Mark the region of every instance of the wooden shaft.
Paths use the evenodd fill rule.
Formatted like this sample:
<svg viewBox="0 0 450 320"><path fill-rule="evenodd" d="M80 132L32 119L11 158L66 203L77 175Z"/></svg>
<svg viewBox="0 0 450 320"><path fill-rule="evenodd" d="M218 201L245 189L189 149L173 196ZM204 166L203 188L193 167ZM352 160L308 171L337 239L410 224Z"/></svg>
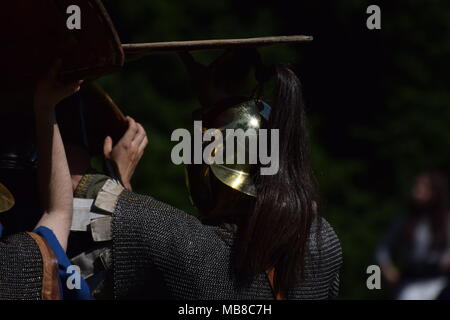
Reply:
<svg viewBox="0 0 450 320"><path fill-rule="evenodd" d="M153 53L202 50L233 48L258 47L282 43L295 43L313 41L313 36L297 35L293 35L291 36L278 36L254 38L234 39L205 40L187 41L160 42L150 43L128 44L122 44L122 47L126 55L130 57L137 56L142 56Z"/></svg>

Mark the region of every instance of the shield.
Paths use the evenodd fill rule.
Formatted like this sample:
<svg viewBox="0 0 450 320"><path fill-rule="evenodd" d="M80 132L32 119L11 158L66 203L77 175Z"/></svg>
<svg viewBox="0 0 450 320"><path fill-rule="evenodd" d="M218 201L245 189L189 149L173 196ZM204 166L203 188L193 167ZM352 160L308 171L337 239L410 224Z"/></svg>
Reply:
<svg viewBox="0 0 450 320"><path fill-rule="evenodd" d="M22 86L31 85L42 73L47 71L52 62L59 58L63 60L61 75L63 80L71 80L95 78L120 69L124 62L124 55L119 38L109 16L100 0L41 0L37 1L21 0L3 2L0 19L2 34L2 40L0 47L2 54L3 79L4 85L13 86ZM80 8L82 15L81 29L70 30L67 26L67 20L69 16L66 9L72 5L76 5Z"/></svg>

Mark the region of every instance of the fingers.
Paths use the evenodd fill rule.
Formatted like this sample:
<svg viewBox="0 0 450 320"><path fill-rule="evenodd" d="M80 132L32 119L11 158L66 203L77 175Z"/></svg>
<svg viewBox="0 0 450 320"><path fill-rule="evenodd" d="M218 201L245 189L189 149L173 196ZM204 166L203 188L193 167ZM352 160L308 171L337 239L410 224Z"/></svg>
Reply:
<svg viewBox="0 0 450 320"><path fill-rule="evenodd" d="M139 128L137 124L133 118L129 117L127 117L128 123L128 128L122 139L126 144L131 144L135 137L138 132Z"/></svg>
<svg viewBox="0 0 450 320"><path fill-rule="evenodd" d="M83 80L74 81L70 83L63 83L59 81L58 74L61 72L62 60L58 58L52 65L46 74L36 82L34 90L34 105L40 109L50 110L64 99L79 91Z"/></svg>
<svg viewBox="0 0 450 320"><path fill-rule="evenodd" d="M127 130L124 135L120 140L116 147L113 147L113 142L111 137L107 137L104 142L103 151L105 157L107 158L113 156L115 150L119 150L123 149L125 153L131 155L133 159L136 156L140 157L148 143L148 139L145 130L142 125L138 123L131 117L127 117L129 125Z"/></svg>
<svg viewBox="0 0 450 320"><path fill-rule="evenodd" d="M146 137L146 133L144 128L143 128L141 124L137 123L138 129L138 131L133 141L133 145L134 144L138 147L140 146L143 141Z"/></svg>
<svg viewBox="0 0 450 320"><path fill-rule="evenodd" d="M139 154L143 154L144 150L146 147L148 143L148 138L146 135L143 140L140 144L138 148L138 150Z"/></svg>
<svg viewBox="0 0 450 320"><path fill-rule="evenodd" d="M107 136L104 141L103 152L106 159L110 159L111 154L113 146L113 142L111 137Z"/></svg>

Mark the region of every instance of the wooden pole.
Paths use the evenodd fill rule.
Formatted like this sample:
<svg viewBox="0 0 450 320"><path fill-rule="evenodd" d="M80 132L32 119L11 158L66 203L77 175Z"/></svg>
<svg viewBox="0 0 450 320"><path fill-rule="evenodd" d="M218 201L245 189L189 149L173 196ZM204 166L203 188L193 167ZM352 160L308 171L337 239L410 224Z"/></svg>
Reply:
<svg viewBox="0 0 450 320"><path fill-rule="evenodd" d="M254 38L232 39L207 40L185 41L161 42L148 43L130 44L122 44L122 47L128 59L138 58L153 53L161 53L186 51L220 49L235 48L243 48L260 47L284 43L293 43L308 42L313 40L313 36L297 35L290 36L278 36Z"/></svg>

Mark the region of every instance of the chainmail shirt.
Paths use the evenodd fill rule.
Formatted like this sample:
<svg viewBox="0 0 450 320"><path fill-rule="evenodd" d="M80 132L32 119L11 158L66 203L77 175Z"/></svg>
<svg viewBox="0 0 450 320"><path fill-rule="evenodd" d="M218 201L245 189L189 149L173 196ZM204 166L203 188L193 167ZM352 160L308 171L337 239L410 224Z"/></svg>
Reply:
<svg viewBox="0 0 450 320"><path fill-rule="evenodd" d="M256 276L251 282L244 285L238 284L231 267L232 246L235 236L233 225L208 226L203 224L195 217L148 196L140 195L124 190L117 199L112 221L114 297L120 299L162 298L179 299L274 299L268 279L265 273ZM320 234L311 234L307 248L308 253L305 257L305 279L286 293L286 299L327 299L337 297L339 284L339 269L342 262L339 240L330 225L323 218Z"/></svg>
<svg viewBox="0 0 450 320"><path fill-rule="evenodd" d="M41 253L37 244L30 236L25 233L19 233L0 240L0 300L37 300L41 299L42 281L42 277L43 269Z"/></svg>

